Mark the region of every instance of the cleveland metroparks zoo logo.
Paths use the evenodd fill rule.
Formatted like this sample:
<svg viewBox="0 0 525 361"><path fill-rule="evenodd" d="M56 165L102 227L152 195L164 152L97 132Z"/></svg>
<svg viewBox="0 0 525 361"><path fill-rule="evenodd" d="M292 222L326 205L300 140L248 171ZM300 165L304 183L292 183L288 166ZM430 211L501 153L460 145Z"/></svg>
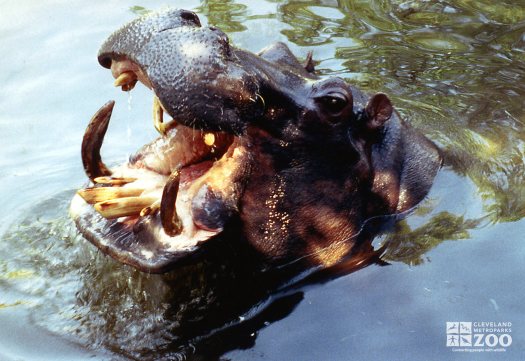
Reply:
<svg viewBox="0 0 525 361"><path fill-rule="evenodd" d="M512 343L512 322L481 322L446 322L446 346L453 348L452 351L477 352L490 352L505 351Z"/></svg>

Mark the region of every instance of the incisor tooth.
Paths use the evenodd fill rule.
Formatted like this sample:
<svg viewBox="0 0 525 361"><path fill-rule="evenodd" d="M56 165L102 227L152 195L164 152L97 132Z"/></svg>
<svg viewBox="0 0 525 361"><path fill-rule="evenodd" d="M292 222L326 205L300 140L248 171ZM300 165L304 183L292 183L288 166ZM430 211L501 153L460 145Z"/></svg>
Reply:
<svg viewBox="0 0 525 361"><path fill-rule="evenodd" d="M212 133L206 133L204 136L204 143L209 146L212 146L215 142L215 135Z"/></svg>
<svg viewBox="0 0 525 361"><path fill-rule="evenodd" d="M117 198L130 197L139 196L144 191L143 189L122 187L96 187L94 188L90 188L78 190L77 193L89 204L94 204L100 202Z"/></svg>
<svg viewBox="0 0 525 361"><path fill-rule="evenodd" d="M140 212L140 216L143 217L152 214L156 213L160 208L161 202L162 201L158 200L154 202L154 203L147 207L143 208Z"/></svg>
<svg viewBox="0 0 525 361"><path fill-rule="evenodd" d="M146 207L151 206L159 198L155 197L124 197L105 201L97 203L94 206L95 210L103 216L104 218L111 219L127 216L139 215L142 209Z"/></svg>
<svg viewBox="0 0 525 361"><path fill-rule="evenodd" d="M122 90L127 91L133 89L137 81L137 76L134 72L130 71L129 71L121 73L114 81L114 86L119 87L117 86L122 86Z"/></svg>
<svg viewBox="0 0 525 361"><path fill-rule="evenodd" d="M124 177L111 177L103 176L105 177L100 177L94 178L94 182L97 183L102 184L119 185L123 185L129 183L131 183L137 180L136 178Z"/></svg>

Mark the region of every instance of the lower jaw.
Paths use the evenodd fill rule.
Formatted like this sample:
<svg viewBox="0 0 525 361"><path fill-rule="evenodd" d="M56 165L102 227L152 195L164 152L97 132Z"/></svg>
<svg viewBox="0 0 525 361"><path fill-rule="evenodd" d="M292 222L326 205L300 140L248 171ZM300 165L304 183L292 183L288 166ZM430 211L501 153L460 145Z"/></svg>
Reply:
<svg viewBox="0 0 525 361"><path fill-rule="evenodd" d="M149 222L151 217L159 211L155 208L155 204L161 201L164 187L169 177L146 169L135 168L124 165L113 169L112 179L127 179L132 181L120 186L112 186L125 194L129 191L137 190L141 192L138 196L111 199L107 201L114 201L116 210L113 212L105 210L106 213L96 210L96 206L104 201L96 203L94 207L79 195L80 200L94 210L99 215L101 220L113 220L126 226L131 230L141 222ZM180 242L183 237L194 238L201 230L193 222L191 208L191 203L194 196L191 189L193 184L210 169L213 163L211 160L182 168L180 172L180 184L176 199L176 212L183 225L181 234L173 237L166 236L164 243L173 250L182 244L192 242ZM135 211L124 209L120 210L119 200L126 202L130 198L136 198L137 204L146 206L142 209L132 206ZM151 214L143 214L144 209L153 206ZM160 226L158 234L166 234ZM106 187L96 187L91 189L105 189ZM78 194L83 194L81 189ZM121 206L125 208L125 203Z"/></svg>
<svg viewBox="0 0 525 361"><path fill-rule="evenodd" d="M70 214L79 229L88 240L103 252L122 263L127 264L147 273L162 273L196 252L202 244L221 232L201 229L194 224L191 212L192 197L188 191L192 180L199 173L205 172L205 168L209 169L209 164L196 164L181 172L182 181L176 202L177 213L182 225L181 233L175 236L170 236L164 231L160 218L159 211L143 217L138 214L110 219L104 217L89 204L78 194L73 198L70 208ZM137 180L122 186L123 189L128 189L144 187L144 193L139 197L160 199L163 186L168 177L143 169L134 169L127 166L122 166L114 170L114 177L136 178Z"/></svg>
<svg viewBox="0 0 525 361"><path fill-rule="evenodd" d="M82 159L87 176L94 182L92 187L80 190L71 203L70 212L79 229L88 240L104 252L121 262L147 272L165 272L169 267L199 250L202 244L222 231L221 223L206 222L213 213L201 212L213 204L226 215L232 214L229 210L235 211L241 190L240 184L250 167L251 159L242 139L223 133L215 133L211 142L207 141L205 132L178 125L153 142L143 147L130 162L110 170L100 160L100 149L111 115L114 102L109 102L96 113L88 126L82 145ZM175 210L174 215L180 223L176 235L165 227L166 212L162 213L160 205L163 199L173 199L170 203ZM172 177L169 173L178 168L177 189L171 198L164 198L166 184ZM194 222L194 209L199 214Z"/></svg>

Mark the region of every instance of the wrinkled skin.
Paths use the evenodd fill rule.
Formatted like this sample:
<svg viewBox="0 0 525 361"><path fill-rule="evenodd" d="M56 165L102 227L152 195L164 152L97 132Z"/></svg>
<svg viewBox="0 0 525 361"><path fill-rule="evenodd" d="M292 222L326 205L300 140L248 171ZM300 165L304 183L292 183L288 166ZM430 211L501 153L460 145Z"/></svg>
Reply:
<svg viewBox="0 0 525 361"><path fill-rule="evenodd" d="M82 154L87 175L94 182L99 176L136 178L121 188L142 190L140 202L159 202L161 210L143 215L136 213L108 220L77 195L72 203L71 213L82 233L101 250L120 261L146 272L162 273L184 264L205 253L209 244L221 241L242 249L261 267L272 267L297 261L306 266L332 266L355 250L363 225L373 217L401 214L411 209L425 197L441 164L441 157L435 145L401 119L385 94L368 96L339 78L320 79L316 76L311 58L303 65L291 53L285 44L277 43L256 55L233 47L224 33L212 27L201 27L197 15L185 10L170 10L138 19L124 26L109 37L100 49L99 62L117 78L128 72L153 91L162 107L175 121L166 125L165 134L139 150L128 163L111 170L101 161L99 152L113 105L109 102L94 116L84 138ZM213 145L205 138L213 134Z"/></svg>

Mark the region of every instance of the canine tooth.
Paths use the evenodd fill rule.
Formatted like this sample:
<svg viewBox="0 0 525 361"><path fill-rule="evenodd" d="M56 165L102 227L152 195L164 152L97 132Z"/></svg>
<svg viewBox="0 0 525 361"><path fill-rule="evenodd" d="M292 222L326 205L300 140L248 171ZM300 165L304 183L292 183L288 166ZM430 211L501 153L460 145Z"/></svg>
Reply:
<svg viewBox="0 0 525 361"><path fill-rule="evenodd" d="M160 101L157 96L154 95L153 100L153 121L155 129L162 135L166 135L166 126L163 122L163 109L161 105Z"/></svg>
<svg viewBox="0 0 525 361"><path fill-rule="evenodd" d="M140 211L144 208L149 206L153 204L157 199L156 197L123 197L125 198L120 198L99 202L94 205L95 210L103 216L104 218L111 219L127 216L139 215Z"/></svg>
<svg viewBox="0 0 525 361"><path fill-rule="evenodd" d="M215 135L212 133L206 133L204 136L204 143L209 146L212 146L215 142Z"/></svg>
<svg viewBox="0 0 525 361"><path fill-rule="evenodd" d="M89 204L94 204L100 202L117 198L130 197L139 196L145 190L137 188L113 187L96 187L94 188L90 188L78 190L77 193Z"/></svg>
<svg viewBox="0 0 525 361"><path fill-rule="evenodd" d="M168 122L164 122L164 114L165 110L160 101L158 97L154 95L153 100L153 121L155 129L162 135L166 135L168 129L172 128L178 124L174 119Z"/></svg>
<svg viewBox="0 0 525 361"><path fill-rule="evenodd" d="M128 91L132 89L135 85L137 81L137 76L134 72L130 71L128 71L120 74L114 82L114 86L117 86L115 87L121 86L123 91Z"/></svg>
<svg viewBox="0 0 525 361"><path fill-rule="evenodd" d="M143 217L151 214L155 214L160 208L160 204L161 204L160 200L158 200L154 202L154 203L147 207L143 208L140 212L140 216Z"/></svg>
<svg viewBox="0 0 525 361"><path fill-rule="evenodd" d="M110 176L112 173L101 159L100 151L109 123L114 105L115 101L109 101L99 109L91 119L87 127L82 141L81 154L82 162L87 176L92 180L98 177L105 176Z"/></svg>
<svg viewBox="0 0 525 361"><path fill-rule="evenodd" d="M176 201L179 188L180 178L179 172L175 171L170 177L164 187L160 207L160 213L161 223L166 234L170 236L176 236L182 232L182 222L176 212Z"/></svg>
<svg viewBox="0 0 525 361"><path fill-rule="evenodd" d="M110 177L104 176L102 177L97 177L92 180L96 183L103 184L118 185L116 186L123 185L124 185L128 183L131 183L137 180L136 178L126 177Z"/></svg>

